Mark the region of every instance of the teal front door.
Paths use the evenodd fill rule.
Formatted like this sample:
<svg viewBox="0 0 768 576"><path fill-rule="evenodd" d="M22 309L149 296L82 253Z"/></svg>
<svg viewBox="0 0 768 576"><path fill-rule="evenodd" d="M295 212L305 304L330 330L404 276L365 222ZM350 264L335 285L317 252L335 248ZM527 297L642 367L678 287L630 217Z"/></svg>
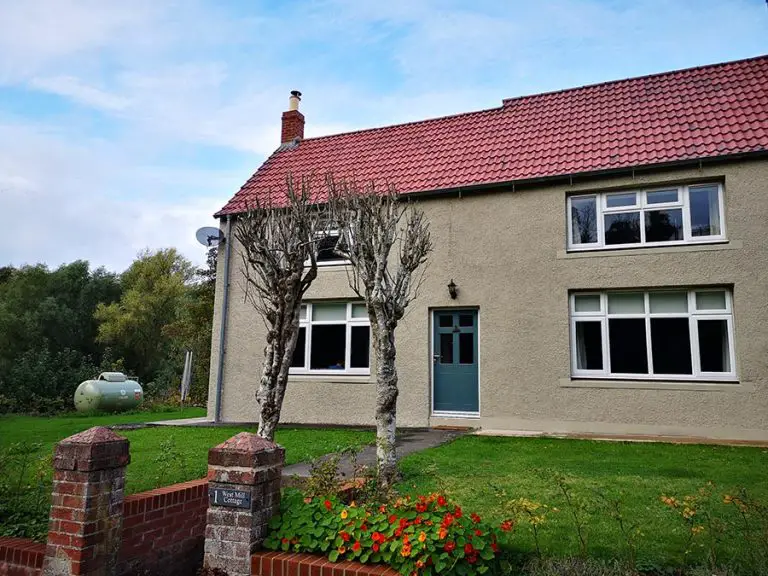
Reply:
<svg viewBox="0 0 768 576"><path fill-rule="evenodd" d="M433 412L438 413L448 412L473 414L479 412L478 369L478 349L477 310L434 310L433 327Z"/></svg>

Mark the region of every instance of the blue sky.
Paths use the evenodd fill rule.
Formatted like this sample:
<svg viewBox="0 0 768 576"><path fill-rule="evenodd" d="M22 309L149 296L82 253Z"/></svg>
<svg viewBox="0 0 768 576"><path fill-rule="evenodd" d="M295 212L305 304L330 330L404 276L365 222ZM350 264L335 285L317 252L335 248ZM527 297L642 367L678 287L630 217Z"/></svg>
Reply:
<svg viewBox="0 0 768 576"><path fill-rule="evenodd" d="M80 258L121 271L141 249L174 246L198 263L204 255L193 239L197 227L214 223L211 216L279 144L280 120L290 89L302 90L307 137L498 106L503 98L759 55L768 51L768 10L764 0L310 0L306 1L210 0L0 0L0 204L5 241L0 244L0 265L45 262L52 266Z"/></svg>

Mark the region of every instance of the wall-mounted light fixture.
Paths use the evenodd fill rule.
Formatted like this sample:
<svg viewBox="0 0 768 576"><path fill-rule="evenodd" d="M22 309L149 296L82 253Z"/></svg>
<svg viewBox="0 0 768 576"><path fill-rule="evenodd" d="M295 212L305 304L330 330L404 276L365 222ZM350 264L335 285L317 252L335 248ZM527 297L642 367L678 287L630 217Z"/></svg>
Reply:
<svg viewBox="0 0 768 576"><path fill-rule="evenodd" d="M454 282L452 278L450 282L447 286L451 299L456 299L457 297L457 286Z"/></svg>

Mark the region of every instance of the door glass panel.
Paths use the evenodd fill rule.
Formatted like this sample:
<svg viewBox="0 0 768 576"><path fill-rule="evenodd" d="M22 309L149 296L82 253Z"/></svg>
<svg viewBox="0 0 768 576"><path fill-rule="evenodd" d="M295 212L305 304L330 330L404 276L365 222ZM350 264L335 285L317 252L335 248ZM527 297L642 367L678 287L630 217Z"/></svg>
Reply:
<svg viewBox="0 0 768 576"><path fill-rule="evenodd" d="M606 196L606 207L609 208L632 206L636 206L636 193L624 193L620 194L610 194Z"/></svg>
<svg viewBox="0 0 768 576"><path fill-rule="evenodd" d="M627 314L644 313L645 309L644 302L644 293L608 293L608 314Z"/></svg>
<svg viewBox="0 0 768 576"><path fill-rule="evenodd" d="M647 204L673 203L678 201L678 189L671 189L669 190L664 190L650 191L646 193L646 198Z"/></svg>
<svg viewBox="0 0 768 576"><path fill-rule="evenodd" d="M326 304L314 304L312 308L312 321L346 321L346 303L328 303Z"/></svg>
<svg viewBox="0 0 768 576"><path fill-rule="evenodd" d="M682 209L672 209L668 210L657 210L645 212L645 220L646 242L675 241L683 240L683 224Z"/></svg>
<svg viewBox="0 0 768 576"><path fill-rule="evenodd" d="M473 326L473 321L474 317L473 314L459 314L459 326L464 327L469 327Z"/></svg>
<svg viewBox="0 0 768 576"><path fill-rule="evenodd" d="M602 344L602 324L598 321L580 321L576 323L576 344L577 368L583 370L603 370Z"/></svg>
<svg viewBox="0 0 768 576"><path fill-rule="evenodd" d="M609 319L610 359L612 373L641 374L648 374L648 369L645 324L645 319L639 318L637 319Z"/></svg>
<svg viewBox="0 0 768 576"><path fill-rule="evenodd" d="M630 244L640 242L640 212L630 212L632 213L606 214L604 218L605 222L605 245Z"/></svg>
<svg viewBox="0 0 768 576"><path fill-rule="evenodd" d="M651 341L654 374L692 374L692 366L689 323L688 318L651 318Z"/></svg>
<svg viewBox="0 0 768 576"><path fill-rule="evenodd" d="M696 292L696 306L697 310L726 310L726 299L724 291L706 291L704 292Z"/></svg>
<svg viewBox="0 0 768 576"><path fill-rule="evenodd" d="M719 200L719 190L717 186L704 186L700 187L691 187L689 190L691 225L691 232L694 237L717 235L722 234L720 221Z"/></svg>
<svg viewBox="0 0 768 576"><path fill-rule="evenodd" d="M585 198L571 198L572 244L591 244L598 242L597 233L597 224L596 197L589 197Z"/></svg>
<svg viewBox="0 0 768 576"><path fill-rule="evenodd" d="M440 314L438 318L439 327L444 328L453 326L453 316L450 314Z"/></svg>
<svg viewBox="0 0 768 576"><path fill-rule="evenodd" d="M574 300L574 312L600 312L601 308L600 299L600 295L595 294L593 295L575 295Z"/></svg>
<svg viewBox="0 0 768 576"><path fill-rule="evenodd" d="M440 364L453 364L453 333L439 333L440 341L439 339L440 347Z"/></svg>
<svg viewBox="0 0 768 576"><path fill-rule="evenodd" d="M723 319L717 319L715 320L698 320L699 352L702 372L731 372L730 355L728 337L727 321Z"/></svg>
<svg viewBox="0 0 768 576"><path fill-rule="evenodd" d="M370 337L370 326L351 326L351 341L350 364L350 368L369 368Z"/></svg>
<svg viewBox="0 0 768 576"><path fill-rule="evenodd" d="M686 292L651 292L649 295L651 313L686 313L688 306L688 298Z"/></svg>
<svg viewBox="0 0 768 576"><path fill-rule="evenodd" d="M459 333L459 364L474 364L474 333Z"/></svg>

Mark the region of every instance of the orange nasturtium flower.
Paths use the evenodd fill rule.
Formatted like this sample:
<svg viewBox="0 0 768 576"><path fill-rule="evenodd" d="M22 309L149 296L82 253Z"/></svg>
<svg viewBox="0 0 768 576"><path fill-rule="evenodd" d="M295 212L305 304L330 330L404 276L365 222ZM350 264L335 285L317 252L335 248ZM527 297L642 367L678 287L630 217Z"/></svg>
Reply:
<svg viewBox="0 0 768 576"><path fill-rule="evenodd" d="M346 509L342 510L340 515L342 519L347 519L348 515L348 513Z"/></svg>
<svg viewBox="0 0 768 576"><path fill-rule="evenodd" d="M419 542L424 543L427 538L427 536L425 532L423 531L421 531L418 537Z"/></svg>
<svg viewBox="0 0 768 576"><path fill-rule="evenodd" d="M443 539L448 535L448 531L446 527L442 526L441 526L438 533L439 539Z"/></svg>

